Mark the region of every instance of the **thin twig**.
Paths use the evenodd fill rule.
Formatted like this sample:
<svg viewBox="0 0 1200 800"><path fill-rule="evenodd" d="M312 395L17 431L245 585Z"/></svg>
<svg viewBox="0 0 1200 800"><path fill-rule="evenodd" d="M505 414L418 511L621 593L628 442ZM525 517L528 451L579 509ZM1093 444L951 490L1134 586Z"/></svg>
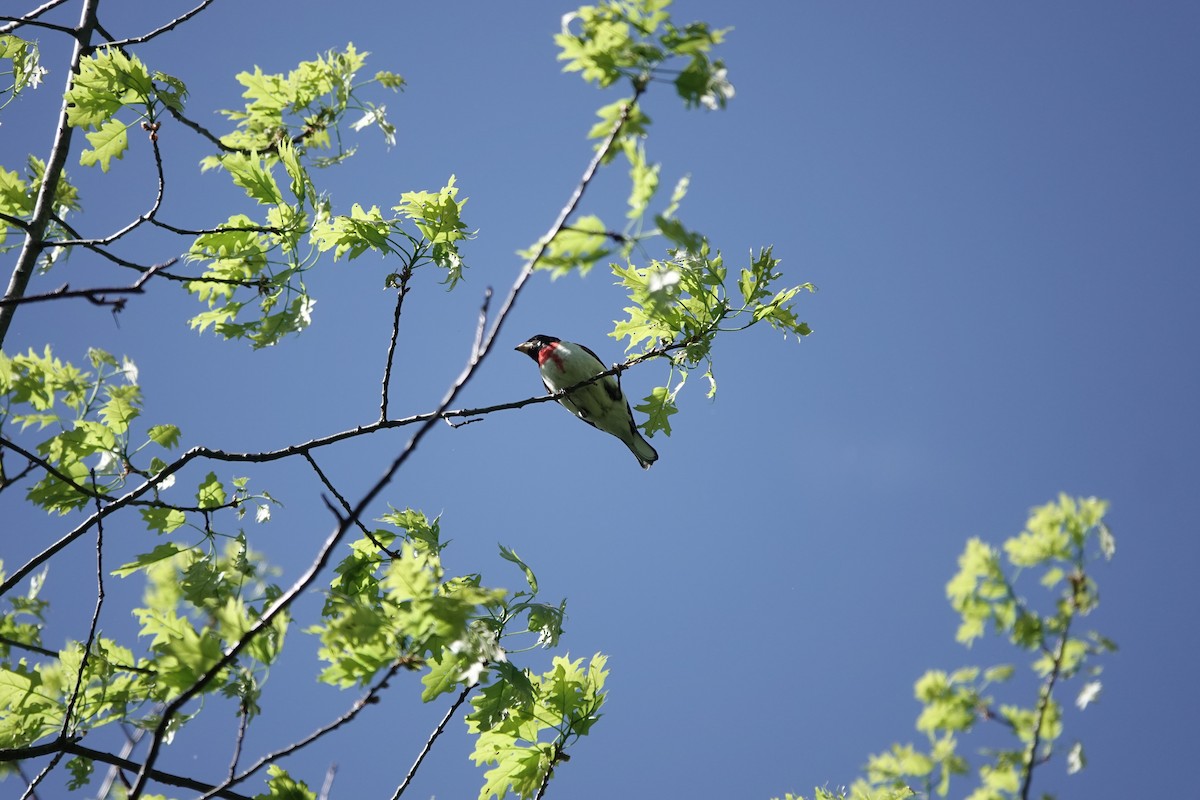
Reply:
<svg viewBox="0 0 1200 800"><path fill-rule="evenodd" d="M0 33L4 33L22 25L28 25L32 27L45 29L67 34L72 36L76 36L76 29L63 25L25 18L4 15L0 16L0 20L6 20L15 24L0 28Z"/></svg>
<svg viewBox="0 0 1200 800"><path fill-rule="evenodd" d="M215 0L204 0L198 6L160 27L140 36L110 42L110 46L119 47L132 44L141 44L173 29L202 11Z"/></svg>
<svg viewBox="0 0 1200 800"><path fill-rule="evenodd" d="M121 725L126 738L118 758L127 759L146 732L144 728L134 728L132 735L129 731L127 723ZM106 800L120 771L118 766L110 764L104 779L101 784L96 795L97 800Z"/></svg>
<svg viewBox="0 0 1200 800"><path fill-rule="evenodd" d="M366 707L375 703L378 694L401 669L410 666L407 662L397 660L376 683L345 712L332 722L315 730L307 736L285 747L263 756L251 766L238 775L211 789L198 800L205 800L220 796L219 792L246 780L264 767L296 752L350 722Z"/></svg>
<svg viewBox="0 0 1200 800"><path fill-rule="evenodd" d="M16 648L40 655L46 657L57 658L60 653L38 646L18 641L6 636L0 636L0 644L10 648Z"/></svg>
<svg viewBox="0 0 1200 800"><path fill-rule="evenodd" d="M385 365L385 369L382 384L382 393L380 421L386 420L388 415L389 391L393 362L398 339L398 333L403 303L406 296L409 291L409 282L413 273L411 262L406 264L400 275L399 290L395 306L392 330Z"/></svg>
<svg viewBox="0 0 1200 800"><path fill-rule="evenodd" d="M340 493L321 469L309 451L302 454L316 473L321 482L338 501L348 515L353 512L345 497ZM389 549L381 543L367 527L359 520L353 520L368 540L372 542L380 551L387 554L393 558L401 558L401 553Z"/></svg>
<svg viewBox="0 0 1200 800"><path fill-rule="evenodd" d="M148 268L131 286L93 288L87 289L71 290L68 284L64 284L57 289L43 294L0 298L0 306L6 306L73 298L83 298L95 305L109 305L122 307L126 300L109 300L105 295L122 294L141 294L145 292L144 284L161 270L175 263L178 259L174 257Z"/></svg>
<svg viewBox="0 0 1200 800"><path fill-rule="evenodd" d="M133 771L144 767L135 762L108 752L87 747L80 744L75 740L62 741L55 740L45 744L21 748L0 749L0 762L21 761L53 754L55 762L65 755L73 755L112 765L125 770ZM210 791L215 787L197 780L156 769L148 769L149 776L158 783L198 791ZM247 796L228 790L222 790L209 796L237 800L251 800ZM35 783L41 780L40 776L35 779Z"/></svg>
<svg viewBox="0 0 1200 800"><path fill-rule="evenodd" d="M36 786L42 782L57 766L63 756L63 752L56 752L50 761L28 784L25 791L21 796L21 800L37 800Z"/></svg>
<svg viewBox="0 0 1200 800"><path fill-rule="evenodd" d="M422 763L430 751L434 743L440 736L458 709L477 685L476 681L464 688L458 697L427 739L422 749L405 777L392 796L392 800L398 800L408 787Z"/></svg>
<svg viewBox="0 0 1200 800"><path fill-rule="evenodd" d="M318 796L318 800L329 800L332 789L333 781L336 775L337 769L337 764L330 764L326 772L325 778L323 782L322 787Z"/></svg>
<svg viewBox="0 0 1200 800"><path fill-rule="evenodd" d="M536 792L534 800L541 800L548 788L549 783L553 775L558 758L561 753L561 745L556 742L551 759L537 792Z"/></svg>
<svg viewBox="0 0 1200 800"><path fill-rule="evenodd" d="M227 781L230 781L235 776L241 753L247 729L249 715L244 703L239 707L238 722L238 727L233 755L229 767Z"/></svg>
<svg viewBox="0 0 1200 800"><path fill-rule="evenodd" d="M35 19L48 11L68 1L69 0L48 0L50 1L20 17L2 17L13 21L8 25L0 26L0 34L5 34L10 33L23 25L33 23Z"/></svg>
<svg viewBox="0 0 1200 800"><path fill-rule="evenodd" d="M98 521L96 528L96 559L97 595L87 637L77 672L75 683L63 715L63 721L58 738L66 742L71 733L75 708L78 698L84 689L85 675L94 643L101 611L105 597L103 563L103 523ZM97 511L101 509L98 491L93 497ZM94 468L90 472L93 489L95 492L96 476Z"/></svg>
<svg viewBox="0 0 1200 800"><path fill-rule="evenodd" d="M1032 737L1027 747L1023 760L1024 773L1019 796L1022 800L1028 800L1037 753L1040 742L1040 731L1049 707L1053 690L1060 675L1066 647L1069 640L1069 631L1072 617L1068 617L1063 626L1052 662L1052 668L1040 690L1034 723Z"/></svg>

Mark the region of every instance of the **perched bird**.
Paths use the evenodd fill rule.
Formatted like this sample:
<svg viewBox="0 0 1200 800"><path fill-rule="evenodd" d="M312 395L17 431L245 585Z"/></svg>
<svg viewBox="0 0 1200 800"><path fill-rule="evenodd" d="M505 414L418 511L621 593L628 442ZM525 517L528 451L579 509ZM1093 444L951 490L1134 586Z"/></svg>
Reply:
<svg viewBox="0 0 1200 800"><path fill-rule="evenodd" d="M648 469L658 458L657 451L642 437L635 424L631 409L615 377L606 376L581 388L558 400L562 405L585 422L620 439L633 453L643 468ZM539 334L520 344L515 349L528 355L539 364L543 383L550 392L556 392L576 385L605 371L606 367L591 350L582 345Z"/></svg>

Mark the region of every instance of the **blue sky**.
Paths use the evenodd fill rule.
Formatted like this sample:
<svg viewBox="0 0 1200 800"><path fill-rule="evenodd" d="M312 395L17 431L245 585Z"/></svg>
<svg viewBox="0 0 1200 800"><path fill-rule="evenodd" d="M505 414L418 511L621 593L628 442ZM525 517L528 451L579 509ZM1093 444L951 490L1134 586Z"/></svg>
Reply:
<svg viewBox="0 0 1200 800"><path fill-rule="evenodd" d="M684 112L667 90L649 95L650 156L663 163L664 184L692 177L680 215L739 266L750 249L773 244L789 282L819 286L799 307L816 332L801 344L756 329L717 346L715 403L691 386L653 470L643 473L623 447L546 404L498 414L462 429L436 429L385 497L442 517L449 571L481 571L489 584L517 587L521 576L495 555L497 541L514 548L536 569L546 598L568 597L570 654L610 654L607 715L556 774L550 796L586 799L622 794L760 798L852 781L870 753L917 738L912 683L925 669L1020 660L1004 646L958 647L944 587L969 536L998 544L1059 491L1110 499L1117 558L1095 568L1103 604L1086 622L1122 647L1106 661L1100 702L1067 718L1066 741L1083 740L1090 766L1069 779L1060 760L1042 768L1034 788L1068 797L1183 796L1200 702L1194 683L1195 568L1200 549L1190 508L1200 473L1200 360L1194 330L1200 200L1199 8L1193 4L677 3L673 14L735 28L722 52L738 94L724 113ZM356 159L321 176L342 212L354 202L390 207L404 190L435 189L455 173L476 238L465 250L468 279L450 295L426 275L406 302L393 405L399 415L432 409L465 360L483 288L505 291L520 267L515 252L543 234L584 168L594 110L614 99L559 71L551 38L569 4L359 2L333 14L276 3L219 4L139 53L150 65L187 81L193 117L241 105L233 75L257 64L270 73L352 40L375 68L403 73L409 88L387 101L399 138L393 150L364 135ZM23 307L5 346L8 353L51 342L62 357L81 362L89 344L127 355L139 364L149 420L179 423L185 442L235 450L270 449L374 420L393 298L379 287L392 264L367 258L314 273L315 323L303 336L259 353L186 330L193 303L165 283L132 300L118 322L84 302ZM315 786L336 761L336 797L388 796L444 709L410 702L416 686L399 683L347 733L285 766ZM600 268L584 278L536 276L503 330L512 346L539 331L586 343L608 361L622 354L608 334L624 296ZM310 473L284 463L253 474L284 505L251 541L293 577L331 528ZM272 672L263 725L247 746L276 747L338 714L353 700L311 682L313 644L295 628L293 661ZM193 167L204 150L185 130L167 125L170 221L203 223L223 217L242 192ZM101 234L145 210L153 195L145 153L136 148L105 178L68 166L83 191L85 233ZM13 169L28 151L45 157L64 71L54 60L46 88L2 112L0 159ZM162 768L219 775L227 762L236 720L218 709L165 751ZM502 347L487 361L460 405L487 405L540 393L537 371L525 356ZM459 722L412 789L416 796L473 797L481 782ZM406 438L396 431L322 454L322 465L350 494L370 486ZM5 564L20 562L65 530L63 521L24 510L9 493L0 499ZM90 580L91 549L82 543L50 576L63 630L87 608L69 609L73 582ZM114 35L136 35L187 6L161 2L150 12L115 7L103 19ZM613 170L587 196L585 208L618 225L624 213L624 170ZM123 281L80 254L31 288ZM653 363L623 378L635 396L663 379ZM139 252L152 261L185 247L148 236ZM135 553L144 537L134 524L114 533ZM110 610L140 589L113 582ZM112 616L105 628L128 634L128 622ZM48 57L62 44L42 34Z"/></svg>

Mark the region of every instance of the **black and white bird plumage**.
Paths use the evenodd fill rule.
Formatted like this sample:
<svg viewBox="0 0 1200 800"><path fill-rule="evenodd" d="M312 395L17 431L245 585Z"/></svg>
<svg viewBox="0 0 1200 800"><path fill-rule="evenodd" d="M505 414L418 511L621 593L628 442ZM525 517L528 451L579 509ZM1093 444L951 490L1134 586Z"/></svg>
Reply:
<svg viewBox="0 0 1200 800"><path fill-rule="evenodd" d="M630 449L644 469L648 469L658 458L657 452L641 435L634 421L631 408L615 376L606 376L559 399L564 407L579 418L596 428L616 436ZM553 393L576 385L607 370L601 360L586 346L545 335L538 334L514 348L528 355L538 363L543 382L548 390Z"/></svg>

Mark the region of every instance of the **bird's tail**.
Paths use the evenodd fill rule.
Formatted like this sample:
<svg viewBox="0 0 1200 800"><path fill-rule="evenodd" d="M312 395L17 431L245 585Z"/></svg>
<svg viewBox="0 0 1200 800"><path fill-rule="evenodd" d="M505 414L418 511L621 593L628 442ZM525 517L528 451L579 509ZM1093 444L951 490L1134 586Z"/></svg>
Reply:
<svg viewBox="0 0 1200 800"><path fill-rule="evenodd" d="M655 449L635 430L634 430L630 439L627 443L630 449L638 460L643 469L649 469L652 464L658 459L658 455Z"/></svg>

